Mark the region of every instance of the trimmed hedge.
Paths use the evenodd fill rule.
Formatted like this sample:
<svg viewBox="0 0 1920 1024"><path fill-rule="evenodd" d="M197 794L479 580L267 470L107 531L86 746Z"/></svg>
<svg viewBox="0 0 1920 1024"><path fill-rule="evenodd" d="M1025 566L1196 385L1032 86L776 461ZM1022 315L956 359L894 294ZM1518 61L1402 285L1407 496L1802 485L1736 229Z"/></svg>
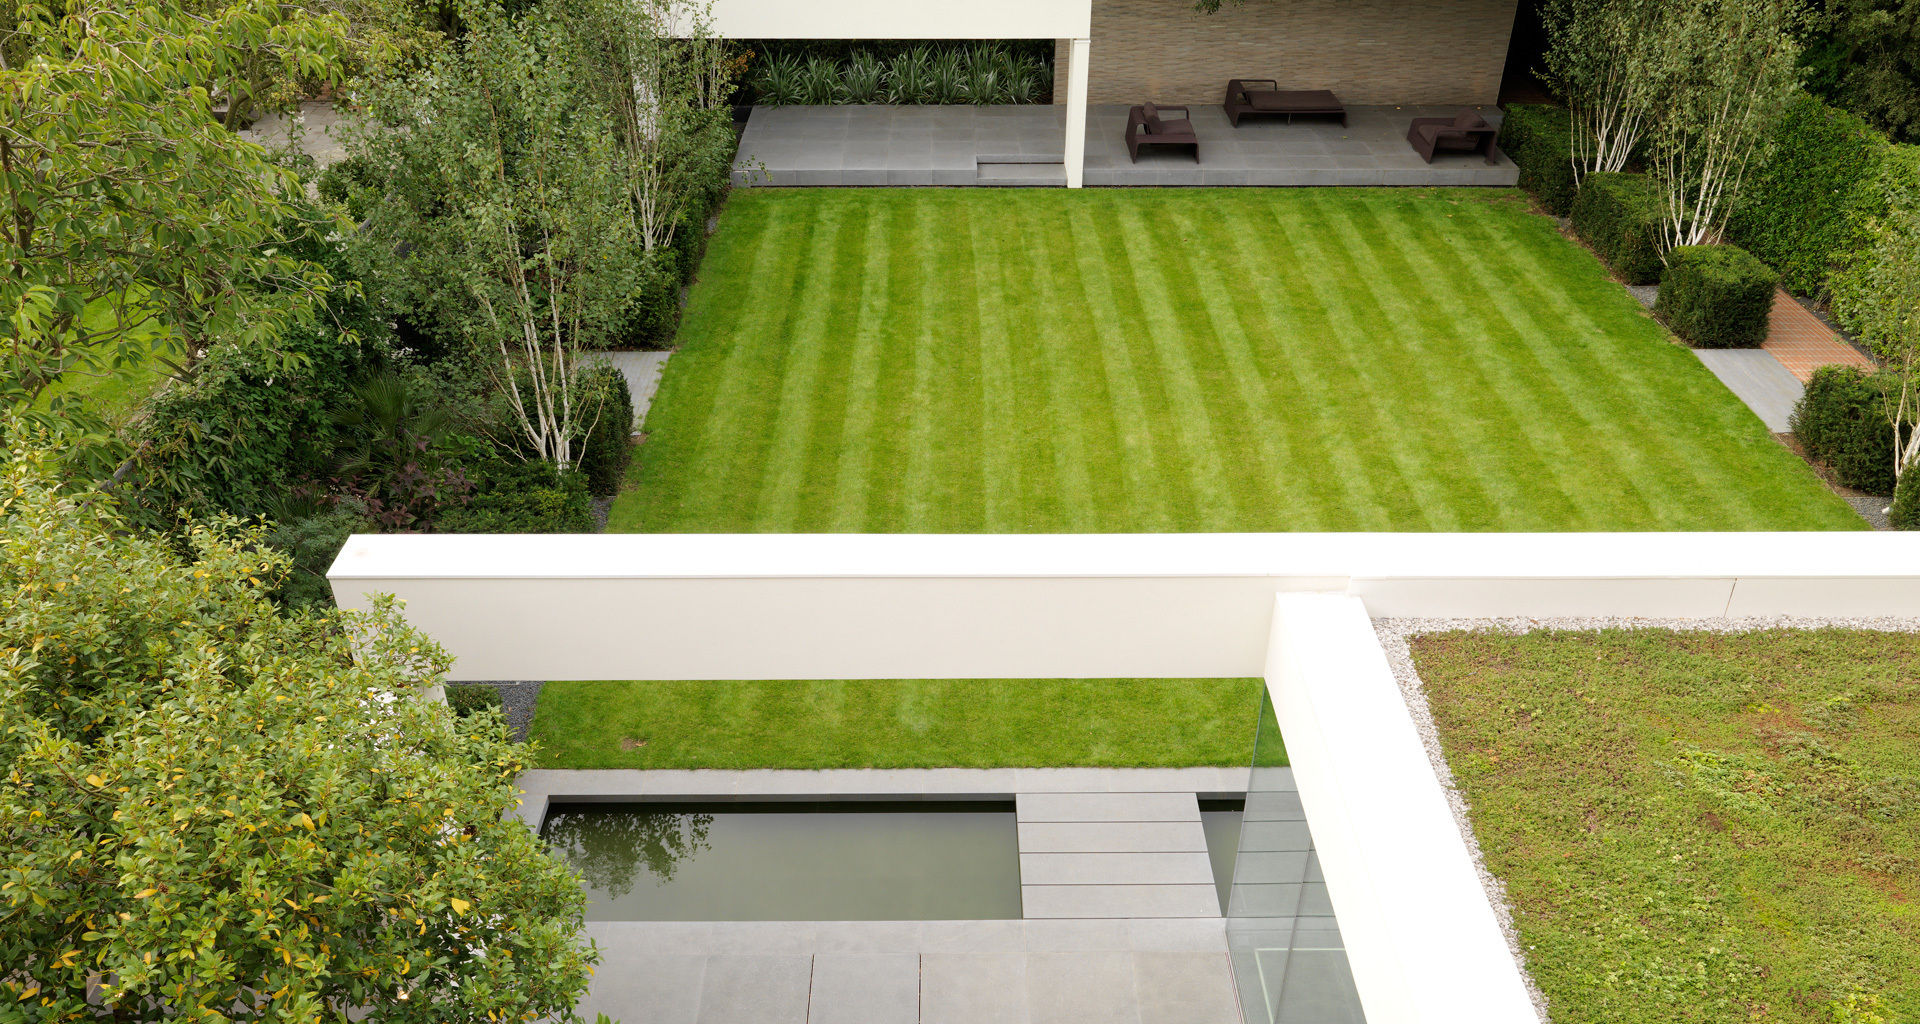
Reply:
<svg viewBox="0 0 1920 1024"><path fill-rule="evenodd" d="M1891 144L1861 117L1828 106L1804 92L1790 102L1771 132L1771 156L1745 183L1736 209L1728 222L1728 237L1780 271L1784 285L1797 294L1818 295L1835 263L1860 244L1858 205L1886 207L1884 198L1875 203L1871 186Z"/></svg>
<svg viewBox="0 0 1920 1024"><path fill-rule="evenodd" d="M446 533L590 533L596 530L591 501L582 473L559 474L548 461L533 459L519 461L499 456L471 469L478 482L474 496L465 505L438 511L433 522L434 531Z"/></svg>
<svg viewBox="0 0 1920 1024"><path fill-rule="evenodd" d="M501 712L504 706L503 699L498 688L485 684L450 685L445 686L446 701L457 716L464 718L482 710Z"/></svg>
<svg viewBox="0 0 1920 1024"><path fill-rule="evenodd" d="M597 411L587 413L593 418L593 426L580 441L579 470L586 479L589 493L600 498L617 494L633 454L631 434L634 410L630 389L624 374L610 364L600 364L589 368L583 373L581 397L586 402L599 403Z"/></svg>
<svg viewBox="0 0 1920 1024"><path fill-rule="evenodd" d="M1901 474L1888 512L1891 526L1897 530L1911 530L1920 529L1920 472L1915 472L1915 465L1909 464L1906 470Z"/></svg>
<svg viewBox="0 0 1920 1024"><path fill-rule="evenodd" d="M1571 114L1563 107L1516 104L1507 108L1500 129L1497 144L1519 167L1518 185L1533 195L1551 213L1564 217L1570 212L1576 188L1572 165L1572 133Z"/></svg>
<svg viewBox="0 0 1920 1024"><path fill-rule="evenodd" d="M1674 332L1694 346L1705 348L1756 348L1766 340L1769 314L1779 275L1745 250L1731 245L1678 246L1667 253L1667 266L1656 300L1655 311Z"/></svg>
<svg viewBox="0 0 1920 1024"><path fill-rule="evenodd" d="M1587 175L1572 202L1570 218L1575 231L1589 243L1612 271L1629 284L1650 284L1659 281L1663 267L1658 248L1662 198L1660 187L1646 175L1602 172Z"/></svg>
<svg viewBox="0 0 1920 1024"><path fill-rule="evenodd" d="M1807 456L1826 466L1841 485L1874 494L1890 494L1894 488L1892 432L1885 417L1883 402L1884 379L1854 367L1834 365L1816 369L1790 419L1791 429Z"/></svg>

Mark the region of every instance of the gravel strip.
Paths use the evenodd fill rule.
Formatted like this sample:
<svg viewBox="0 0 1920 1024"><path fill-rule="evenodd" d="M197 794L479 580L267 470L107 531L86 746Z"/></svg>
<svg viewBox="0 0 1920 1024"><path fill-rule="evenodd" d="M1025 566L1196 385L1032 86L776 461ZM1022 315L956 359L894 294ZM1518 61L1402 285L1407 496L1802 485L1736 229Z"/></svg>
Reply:
<svg viewBox="0 0 1920 1024"><path fill-rule="evenodd" d="M1890 523L1889 510L1891 499L1883 497L1867 495L1843 495L1843 499L1859 514L1869 522L1875 530L1888 531L1893 529Z"/></svg>
<svg viewBox="0 0 1920 1024"><path fill-rule="evenodd" d="M1503 882L1488 870L1469 819L1467 802L1455 784L1410 649L1408 638L1422 634L1461 631L1482 631L1520 634L1536 630L1590 631L1606 629L1657 629L1730 633L1769 629L1834 627L1891 632L1920 632L1920 619L1897 617L1814 617L1780 616L1712 619L1650 619L1591 617L1422 619L1374 619L1375 629L1434 771L1444 789L1457 826L1495 911L1511 952L1520 968L1541 1021L1548 1020L1547 1002L1528 972Z"/></svg>
<svg viewBox="0 0 1920 1024"><path fill-rule="evenodd" d="M545 681L475 681L457 683L452 685L484 685L493 687L500 692L502 699L502 712L514 739L519 742L525 742L540 691Z"/></svg>

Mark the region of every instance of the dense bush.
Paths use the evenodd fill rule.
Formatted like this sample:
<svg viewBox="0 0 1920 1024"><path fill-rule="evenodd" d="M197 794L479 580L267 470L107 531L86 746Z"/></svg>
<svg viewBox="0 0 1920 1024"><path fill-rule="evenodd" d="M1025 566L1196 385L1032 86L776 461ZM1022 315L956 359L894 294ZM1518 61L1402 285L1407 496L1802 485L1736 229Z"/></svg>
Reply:
<svg viewBox="0 0 1920 1024"><path fill-rule="evenodd" d="M1885 137L1856 115L1832 108L1803 93L1790 104L1772 131L1771 155L1748 179L1727 228L1729 238L1781 272L1783 284L1796 294L1815 295L1824 289L1831 268L1859 243L1858 204L1874 205L1869 185L1889 145Z"/></svg>
<svg viewBox="0 0 1920 1024"><path fill-rule="evenodd" d="M1653 180L1642 174L1596 173L1587 175L1572 202L1570 217L1574 229L1616 274L1629 284L1648 284L1658 282L1663 266L1658 249L1663 191Z"/></svg>
<svg viewBox="0 0 1920 1024"><path fill-rule="evenodd" d="M1553 106L1517 104L1508 107L1500 128L1497 147L1514 160L1519 169L1519 186L1532 194L1552 214L1563 216L1570 212L1576 187L1572 166L1571 141L1571 119L1567 109Z"/></svg>
<svg viewBox="0 0 1920 1024"><path fill-rule="evenodd" d="M1898 530L1911 530L1920 529L1920 472L1914 471L1913 465L1901 474L1889 511L1890 526Z"/></svg>
<svg viewBox="0 0 1920 1024"><path fill-rule="evenodd" d="M345 206L351 219L357 223L365 219L371 202L378 198L379 182L365 161L352 157L347 157L336 162L320 172L315 180L316 191L322 200Z"/></svg>
<svg viewBox="0 0 1920 1024"><path fill-rule="evenodd" d="M591 428L580 442L578 449L578 469L586 479L589 493L600 498L616 495L631 461L633 449L631 434L634 416L632 396L624 374L610 364L597 364L582 373L580 399L598 408L590 414Z"/></svg>
<svg viewBox="0 0 1920 1024"><path fill-rule="evenodd" d="M465 505L440 511L432 525L437 532L458 533L593 533L595 524L590 497L583 474L576 472L558 473L549 462L534 459L520 460L507 456L498 456L467 468L476 489Z"/></svg>
<svg viewBox="0 0 1920 1024"><path fill-rule="evenodd" d="M326 574L348 537L355 532L372 532L376 527L362 505L350 500L324 507L296 512L288 502L269 515L276 525L267 536L267 544L287 554L293 564L276 597L289 608L327 607L332 605L332 592Z"/></svg>
<svg viewBox="0 0 1920 1024"><path fill-rule="evenodd" d="M1769 313L1779 276L1755 257L1734 245L1679 246L1667 253L1667 264L1654 309L1675 333L1696 347L1709 348L1759 347L1766 339Z"/></svg>
<svg viewBox="0 0 1920 1024"><path fill-rule="evenodd" d="M485 684L448 685L444 688L447 702L456 716L464 718L480 711L500 712L505 704L498 687Z"/></svg>
<svg viewBox="0 0 1920 1024"><path fill-rule="evenodd" d="M800 49L776 44L764 47L748 86L756 101L770 105L903 104L1030 104L1051 102L1053 90L1051 56L1031 47L1016 48L1002 43L916 45L908 48L854 48L841 52Z"/></svg>
<svg viewBox="0 0 1920 1024"><path fill-rule="evenodd" d="M1890 494L1894 488L1893 437L1883 408L1884 379L1853 367L1834 365L1816 369L1791 417L1791 429L1808 457L1826 466L1841 485L1876 494Z"/></svg>

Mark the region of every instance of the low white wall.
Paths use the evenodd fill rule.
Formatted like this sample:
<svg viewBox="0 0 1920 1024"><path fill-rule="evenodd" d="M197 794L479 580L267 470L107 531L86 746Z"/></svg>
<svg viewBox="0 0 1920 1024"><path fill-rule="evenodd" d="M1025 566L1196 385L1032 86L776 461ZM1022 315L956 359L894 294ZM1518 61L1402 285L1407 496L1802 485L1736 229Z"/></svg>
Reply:
<svg viewBox="0 0 1920 1024"><path fill-rule="evenodd" d="M1277 596L1266 679L1368 1024L1533 1024L1539 1018L1398 688L1363 602L1350 596L1289 594Z"/></svg>
<svg viewBox="0 0 1920 1024"><path fill-rule="evenodd" d="M712 31L721 36L736 39L1053 39L1089 36L1091 23L1091 0L981 0L905 3L883 0L714 0L711 10Z"/></svg>
<svg viewBox="0 0 1920 1024"><path fill-rule="evenodd" d="M354 536L328 573L341 607L365 607L374 592L401 596L410 620L457 656L452 679L880 678L1253 676L1265 670L1272 598L1283 592L1345 592L1363 598L1374 615L1402 617L1572 615L1645 617L1920 614L1920 534L1331 534L943 536L881 535L658 535Z"/></svg>

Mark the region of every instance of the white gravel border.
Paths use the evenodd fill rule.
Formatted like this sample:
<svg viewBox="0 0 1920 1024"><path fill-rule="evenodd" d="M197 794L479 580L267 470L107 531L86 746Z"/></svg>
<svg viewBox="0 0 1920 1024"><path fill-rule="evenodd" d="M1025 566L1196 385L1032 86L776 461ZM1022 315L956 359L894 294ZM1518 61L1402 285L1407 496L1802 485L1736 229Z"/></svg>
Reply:
<svg viewBox="0 0 1920 1024"><path fill-rule="evenodd" d="M1407 640L1416 635L1459 631L1521 634L1537 630L1592 631L1615 629L1651 629L1728 633L1775 629L1839 628L1888 632L1920 632L1920 619L1899 617L1773 617L1686 619L1651 619L1594 617L1506 618L1374 618L1375 633L1388 659L1411 718L1426 749L1430 763L1445 792L1457 826L1498 919L1510 951L1519 967L1541 1021L1549 1020L1547 1000L1535 983L1522 950L1503 882L1488 870L1470 823L1466 799L1456 785L1444 755L1439 735Z"/></svg>

